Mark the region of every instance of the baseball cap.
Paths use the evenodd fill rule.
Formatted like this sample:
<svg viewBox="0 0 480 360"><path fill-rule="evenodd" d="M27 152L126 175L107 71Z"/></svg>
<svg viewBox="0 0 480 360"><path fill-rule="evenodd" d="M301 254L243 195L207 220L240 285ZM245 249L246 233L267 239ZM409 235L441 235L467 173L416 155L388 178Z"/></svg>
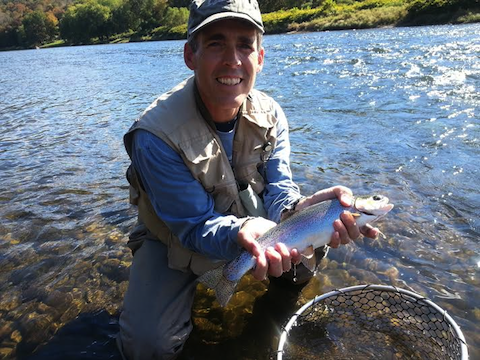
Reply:
<svg viewBox="0 0 480 360"><path fill-rule="evenodd" d="M190 13L188 23L187 37L189 38L196 32L207 25L219 20L230 19L238 19L248 21L263 33L264 33L264 29L260 9L257 0L193 0L190 6Z"/></svg>

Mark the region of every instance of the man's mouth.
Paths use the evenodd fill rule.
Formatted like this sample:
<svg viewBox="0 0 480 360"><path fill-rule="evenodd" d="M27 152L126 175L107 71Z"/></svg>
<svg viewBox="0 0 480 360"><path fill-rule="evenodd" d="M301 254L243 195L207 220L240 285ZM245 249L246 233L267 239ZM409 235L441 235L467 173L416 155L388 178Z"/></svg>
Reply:
<svg viewBox="0 0 480 360"><path fill-rule="evenodd" d="M242 79L240 78L222 77L217 78L217 80L218 82L224 85L232 86L237 85L241 82L242 82Z"/></svg>

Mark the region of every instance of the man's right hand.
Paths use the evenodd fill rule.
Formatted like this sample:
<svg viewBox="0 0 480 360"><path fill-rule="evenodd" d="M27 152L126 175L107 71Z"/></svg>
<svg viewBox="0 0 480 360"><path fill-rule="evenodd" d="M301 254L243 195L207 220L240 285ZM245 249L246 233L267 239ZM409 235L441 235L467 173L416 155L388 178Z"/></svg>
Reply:
<svg viewBox="0 0 480 360"><path fill-rule="evenodd" d="M301 260L301 256L296 249L288 250L284 243L278 243L273 247L269 247L264 250L256 240L277 224L275 222L259 217L248 219L242 226L237 237L239 244L254 256L256 257L256 265L252 275L258 280L264 280L269 275L276 277L280 276L291 269L292 262L298 264Z"/></svg>

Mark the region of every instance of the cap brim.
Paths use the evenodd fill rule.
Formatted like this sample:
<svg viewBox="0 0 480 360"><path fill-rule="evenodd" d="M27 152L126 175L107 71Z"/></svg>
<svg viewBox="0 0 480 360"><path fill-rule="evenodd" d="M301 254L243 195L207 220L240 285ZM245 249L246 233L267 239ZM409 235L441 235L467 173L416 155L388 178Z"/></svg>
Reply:
<svg viewBox="0 0 480 360"><path fill-rule="evenodd" d="M256 22L248 15L234 12L220 12L222 13L217 13L210 16L198 25L192 30L188 33L188 37L192 36L195 33L204 27L210 24L221 20L230 19L237 19L246 21L253 25L263 34L265 29Z"/></svg>

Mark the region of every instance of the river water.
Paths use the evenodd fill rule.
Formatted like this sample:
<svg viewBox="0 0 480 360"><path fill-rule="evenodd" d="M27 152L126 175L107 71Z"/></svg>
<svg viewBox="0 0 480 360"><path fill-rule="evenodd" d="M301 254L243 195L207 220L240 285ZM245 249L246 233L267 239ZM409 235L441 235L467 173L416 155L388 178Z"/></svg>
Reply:
<svg viewBox="0 0 480 360"><path fill-rule="evenodd" d="M286 111L291 131L293 172L304 194L335 184L347 185L360 195L376 192L389 196L396 208L378 225L387 237L377 242L359 240L356 245L331 250L316 278L303 291L299 303L336 288L369 283L393 285L418 292L448 311L464 332L472 359L480 357L480 249L479 188L480 128L480 24L469 25L363 30L265 36L266 62L256 86L274 97ZM183 41L172 41L32 50L0 53L0 173L0 358L59 359L119 359L114 342L123 295L126 289L131 255L125 244L136 213L127 202L127 185L124 175L128 163L121 137L141 111L159 95L191 74L182 61ZM245 288L227 310L217 308L210 292L200 288L193 313L196 327L183 356L190 359L221 358L256 359L270 358L277 330L265 330L262 314L254 305L254 296L265 293L265 284L246 281Z"/></svg>

